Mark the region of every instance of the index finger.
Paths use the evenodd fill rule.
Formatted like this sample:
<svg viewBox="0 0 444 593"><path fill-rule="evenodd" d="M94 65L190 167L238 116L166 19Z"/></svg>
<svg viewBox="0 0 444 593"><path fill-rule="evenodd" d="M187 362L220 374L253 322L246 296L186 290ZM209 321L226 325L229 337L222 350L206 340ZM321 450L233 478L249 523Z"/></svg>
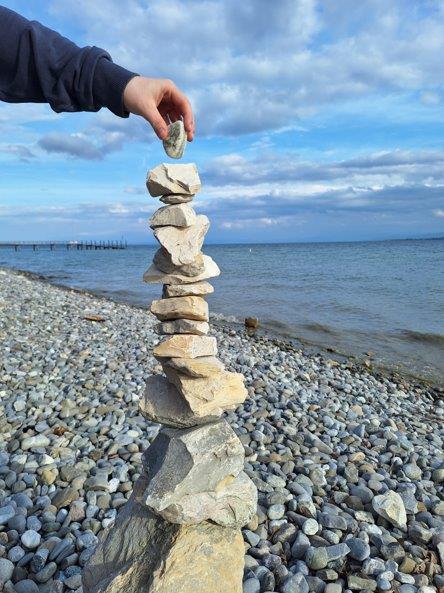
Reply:
<svg viewBox="0 0 444 593"><path fill-rule="evenodd" d="M174 104L176 111L182 115L185 129L187 133L187 138L189 142L193 140L195 128L193 112L189 101L186 97L180 90L175 87L172 93L171 99Z"/></svg>

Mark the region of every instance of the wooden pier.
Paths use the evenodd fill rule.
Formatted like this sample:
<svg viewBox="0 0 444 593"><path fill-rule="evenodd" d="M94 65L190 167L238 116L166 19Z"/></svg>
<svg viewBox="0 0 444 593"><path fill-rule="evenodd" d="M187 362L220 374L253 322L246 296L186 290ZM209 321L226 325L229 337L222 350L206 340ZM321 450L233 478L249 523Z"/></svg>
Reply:
<svg viewBox="0 0 444 593"><path fill-rule="evenodd" d="M17 251L23 248L32 248L33 251L37 251L40 249L49 249L51 252L57 248L64 248L67 250L120 250L127 248L127 241L119 241L70 241L66 242L62 241L27 241L17 242L13 241L3 242L0 241L0 248L11 248Z"/></svg>

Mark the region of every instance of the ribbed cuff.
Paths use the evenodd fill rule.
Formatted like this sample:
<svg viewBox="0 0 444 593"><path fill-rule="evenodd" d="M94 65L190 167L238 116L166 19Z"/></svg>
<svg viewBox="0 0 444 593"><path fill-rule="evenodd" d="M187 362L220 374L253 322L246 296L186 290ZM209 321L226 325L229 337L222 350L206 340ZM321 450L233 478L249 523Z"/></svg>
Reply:
<svg viewBox="0 0 444 593"><path fill-rule="evenodd" d="M106 107L116 115L122 117L128 117L129 113L124 109L123 94L126 86L131 79L138 75L114 63L106 57L103 57L97 62L94 74L93 85L93 89L94 103L99 107Z"/></svg>

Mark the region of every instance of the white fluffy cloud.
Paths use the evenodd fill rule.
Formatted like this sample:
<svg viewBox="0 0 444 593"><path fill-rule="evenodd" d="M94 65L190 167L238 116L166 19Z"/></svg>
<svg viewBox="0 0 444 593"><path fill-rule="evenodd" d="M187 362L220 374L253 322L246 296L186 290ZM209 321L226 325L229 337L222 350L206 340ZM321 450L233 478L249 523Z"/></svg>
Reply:
<svg viewBox="0 0 444 593"><path fill-rule="evenodd" d="M202 173L204 188L195 205L211 217L214 237L221 233L239 233L252 229L268 232L274 229L287 229L287 234L295 238L305 231L305 224L317 217L343 224L356 216L367 223L370 218L379 221L387 219L401 226L407 221L444 218L444 151L415 152L394 151L364 155L359 158L321 164L304 161L299 163L292 154L280 159L278 154L249 160L234 154L215 158ZM66 206L47 206L0 207L0 220L9 221L68 222L81 226L84 220L94 221L97 226L109 224L126 232L138 231L146 237L147 218L159 206L155 200L129 199L124 195L135 195L146 192L133 186L121 187L122 200L99 204L83 203Z"/></svg>
<svg viewBox="0 0 444 593"><path fill-rule="evenodd" d="M170 77L183 86L192 97L197 110L200 134L235 134L277 129L326 105L378 93L419 91L425 104L436 104L440 99L444 69L441 57L444 50L444 22L441 2L430 0L425 7L419 2L372 0L357 3L350 0L336 2L309 0L245 0L240 3L236 0L175 0L129 1L109 0L103 3L92 3L87 0L52 2L53 15L72 20L84 31L84 41L105 47L121 65L148 75Z"/></svg>

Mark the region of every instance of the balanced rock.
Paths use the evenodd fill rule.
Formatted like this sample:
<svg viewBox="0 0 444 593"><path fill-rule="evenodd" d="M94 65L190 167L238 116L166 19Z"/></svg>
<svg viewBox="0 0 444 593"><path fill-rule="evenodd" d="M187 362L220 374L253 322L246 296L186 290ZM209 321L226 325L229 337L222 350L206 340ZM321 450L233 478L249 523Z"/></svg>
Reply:
<svg viewBox="0 0 444 593"><path fill-rule="evenodd" d="M191 495L215 491L226 485L242 471L244 460L244 447L227 422L223 420L194 428L184 429L162 428L144 455L144 465L148 478L147 485L144 495L145 503L155 512L159 514L172 505L179 504L182 499Z"/></svg>
<svg viewBox="0 0 444 593"><path fill-rule="evenodd" d="M181 194L194 195L200 190L201 184L197 170L196 164L171 164L163 163L151 170L148 175L146 183L150 195L154 197L161 196L167 194Z"/></svg>
<svg viewBox="0 0 444 593"><path fill-rule="evenodd" d="M198 321L186 319L176 319L178 320L169 321L157 324L155 328L156 333L160 335L183 334L187 334L204 335L208 334L210 327L207 322Z"/></svg>
<svg viewBox="0 0 444 593"><path fill-rule="evenodd" d="M146 271L143 276L143 280L148 283L162 283L167 285L174 284L183 284L199 282L214 277L219 276L221 270L210 256L203 255L203 260L204 270L196 276L192 277L189 277L179 272L165 273L160 270L153 264Z"/></svg>
<svg viewBox="0 0 444 593"><path fill-rule="evenodd" d="M120 512L113 529L102 531L95 551L83 571L83 593L220 593L242 593L242 578L244 566L244 545L240 530L226 528L207 522L190 526L173 524L152 513L142 500L142 494L146 486L146 477L142 476L136 483L130 500Z"/></svg>
<svg viewBox="0 0 444 593"><path fill-rule="evenodd" d="M169 522L183 524L195 524L209 520L222 526L241 528L250 521L257 511L257 491L255 485L245 473L241 472L236 478L229 477L224 484L219 486L216 490L183 496L174 503L159 512L160 516Z"/></svg>
<svg viewBox="0 0 444 593"><path fill-rule="evenodd" d="M217 343L215 337L194 335L183 334L181 335L173 335L163 340L154 348L153 352L154 356L162 358L166 357L171 358L177 357L182 358L194 358L202 356L212 356L217 354Z"/></svg>
<svg viewBox="0 0 444 593"><path fill-rule="evenodd" d="M159 198L161 202L171 205L178 204L188 203L192 201L194 197L194 195L181 194L169 194L163 196Z"/></svg>
<svg viewBox="0 0 444 593"><path fill-rule="evenodd" d="M164 371L167 377L178 389L193 411L199 411L200 414L216 414L217 412L234 408L245 401L248 393L244 385L244 379L242 374L225 371L219 372L210 377L202 378L191 378L171 367L164 366Z"/></svg>
<svg viewBox="0 0 444 593"><path fill-rule="evenodd" d="M149 420L158 423L177 428L184 428L191 427L218 420L221 414L210 415L193 412L186 401L178 391L176 387L169 382L164 376L158 375L152 375L147 379L145 391L143 397L139 403L139 408L143 416Z"/></svg>
<svg viewBox="0 0 444 593"><path fill-rule="evenodd" d="M185 285L178 284L174 285L164 285L162 294L163 298L175 297L180 296L203 296L214 293L214 287L207 282L195 282Z"/></svg>
<svg viewBox="0 0 444 593"><path fill-rule="evenodd" d="M167 299L154 300L151 305L150 310L158 319L162 321L180 319L187 319L201 321L209 321L209 312L208 303L202 297L196 296L185 296L183 297L175 297Z"/></svg>
<svg viewBox="0 0 444 593"><path fill-rule="evenodd" d="M179 159L183 156L185 149L187 139L185 130L184 125L182 119L168 125L168 134L167 138L163 141L163 145L166 153L170 158L174 158Z"/></svg>
<svg viewBox="0 0 444 593"><path fill-rule="evenodd" d="M154 265L161 271L167 274L174 274L179 273L185 276L191 277L191 281L198 275L202 273L205 267L204 258L203 253L198 253L190 263L181 265L179 266L174 264L168 251L161 247L156 252L153 259Z"/></svg>
<svg viewBox="0 0 444 593"><path fill-rule="evenodd" d="M163 207L159 209L154 213L149 222L151 228L154 228L162 226L188 227L196 223L196 214L192 207L185 204L178 204Z"/></svg>
<svg viewBox="0 0 444 593"><path fill-rule="evenodd" d="M217 373L219 373L225 370L223 363L219 359L214 356L204 356L206 357L190 358L175 358L165 359L162 363L163 366L171 368L192 378L202 378L209 377Z"/></svg>
<svg viewBox="0 0 444 593"><path fill-rule="evenodd" d="M154 235L161 245L170 255L172 263L177 266L192 263L200 252L205 236L209 228L209 220L207 216L203 215L198 215L194 224L183 228L171 226L161 227L154 228Z"/></svg>

